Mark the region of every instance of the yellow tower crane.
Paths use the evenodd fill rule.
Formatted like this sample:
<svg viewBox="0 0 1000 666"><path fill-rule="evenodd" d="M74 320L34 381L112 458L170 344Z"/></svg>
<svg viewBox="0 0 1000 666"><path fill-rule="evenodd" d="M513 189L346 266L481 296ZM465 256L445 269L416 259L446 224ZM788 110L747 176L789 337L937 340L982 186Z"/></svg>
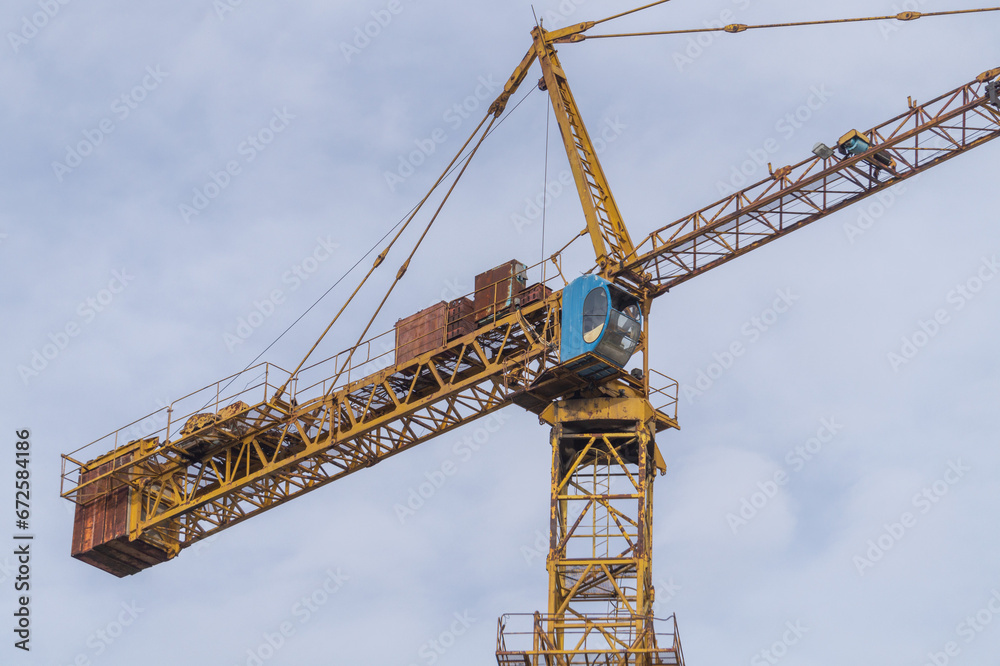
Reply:
<svg viewBox="0 0 1000 666"><path fill-rule="evenodd" d="M560 250L546 261L554 274L542 283L526 285L526 267L514 261L480 276L472 295L400 320L389 353L379 352L384 336L364 337L347 351L306 365L320 341L291 373L266 362L183 397L165 408L166 428L147 437L126 442L133 423L63 457L62 496L76 503L72 556L117 576L135 574L232 525L511 404L526 408L552 428L548 607L544 612L500 617L497 653L498 665L684 664L675 618L654 619L651 565L653 480L666 466L654 438L677 425L677 383L649 367L650 309L653 300L687 280L1000 136L999 67L924 104L911 103L903 113L866 131L851 130L832 146L818 143L811 158L772 171L769 177L653 232L634 244L618 209L555 50L557 44L624 35L586 35L595 26L624 14L551 31L535 26L530 48L475 131L434 187L461 165L452 187L537 60L542 74L537 86L548 93L584 211L586 229L596 256L595 270L569 281L563 274ZM717 30L733 33L770 26L731 25ZM385 259L402 230L375 260L369 276ZM913 20L922 15L908 11L893 17L874 17ZM395 276L398 283L410 262L407 257Z"/></svg>

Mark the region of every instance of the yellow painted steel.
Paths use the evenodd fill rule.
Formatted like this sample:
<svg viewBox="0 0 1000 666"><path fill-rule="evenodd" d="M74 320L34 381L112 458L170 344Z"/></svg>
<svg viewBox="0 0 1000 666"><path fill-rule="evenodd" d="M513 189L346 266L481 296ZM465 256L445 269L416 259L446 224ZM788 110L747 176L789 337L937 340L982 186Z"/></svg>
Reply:
<svg viewBox="0 0 1000 666"><path fill-rule="evenodd" d="M634 253L634 247L576 103L553 45L556 39L565 38L565 34L550 34L537 26L532 32L535 51L542 69L544 87L548 92L581 202L601 275L606 277L614 270L618 269L623 261ZM581 29L589 24L581 24Z"/></svg>
<svg viewBox="0 0 1000 666"><path fill-rule="evenodd" d="M731 24L723 26L692 29L653 31L596 35L579 35L572 41L581 41L585 38L590 39L667 35L713 32L740 33L748 30L797 27L852 23L895 20L907 22L926 17L937 17L1000 11L1000 7L984 8L930 12L904 11L893 15L874 16L850 18L753 25L739 24Z"/></svg>
<svg viewBox="0 0 1000 666"><path fill-rule="evenodd" d="M551 426L552 463L548 605L547 612L500 618L497 663L540 666L684 664L674 617L660 624L651 616L654 593L650 575L653 479L667 468L655 441L656 433L676 427L676 391L650 388L648 313L652 299L684 281L1000 135L1000 109L990 105L987 85L1000 71L991 69L975 81L870 131L871 138L902 167L890 178L863 166L860 156L834 161L817 158L777 170L777 175L656 231L635 247L622 219L553 45L580 41L599 20L552 31L534 28L531 46L489 111L496 120L537 59L574 177L600 273L641 297L644 318L642 375L615 374L594 386L559 365L561 292L552 295L411 360L351 379L356 354L370 340L347 351L346 362L321 363L290 373L264 363L260 399L243 402L244 392L224 397L222 383L214 385L215 398L180 416L168 410L165 437L137 439L118 446L127 429L112 434L112 451L85 462L63 455L63 496L76 501L102 487L129 485L129 538L155 545L172 556L203 538L335 480L514 403L530 408ZM300 371L331 367L324 381L299 389ZM128 464L84 481L82 475L128 453ZM652 405L653 395L667 396L667 407ZM558 253L551 259L561 273Z"/></svg>
<svg viewBox="0 0 1000 666"><path fill-rule="evenodd" d="M769 177L650 233L637 247L636 255L625 263L616 280L635 274L649 275L643 284L653 298L686 281L890 187L1000 137L1000 106L992 106L987 83L994 69L972 81L923 104L910 106L904 113L864 133L878 148L878 153L897 165L891 173L872 163L870 154L835 158L811 157L797 164L782 168L782 178Z"/></svg>
<svg viewBox="0 0 1000 666"><path fill-rule="evenodd" d="M221 530L328 483L511 404L513 397L558 360L560 292L514 313L440 348L327 392L321 383L310 391L284 391L276 398L277 386L288 386L280 377L271 384L272 396L237 412L220 406L229 418L195 419L203 426L173 439L133 441L84 464L64 455L64 479L72 485L61 494L74 500L113 474L131 486L130 538L172 544L171 555ZM95 468L103 461L132 452L130 467L83 481L81 472Z"/></svg>
<svg viewBox="0 0 1000 666"><path fill-rule="evenodd" d="M548 371L558 367L560 293L413 360L344 384L328 381L316 395L287 388L299 375L263 382L265 397L229 418L211 418L185 435L167 437L152 446L135 441L119 447L117 431L111 437L116 454L134 452L130 467L82 482L81 472L95 469L104 456L83 463L72 455L63 455L63 497L78 501L82 488L94 487L112 474L124 479L138 496L139 511L132 512L129 538L169 544L172 553L218 531L343 476L508 405ZM767 180L650 234L623 266L605 265L616 281L631 282L634 291L643 294L646 315L651 300L676 285L904 179L1000 136L1000 110L991 105L986 87L998 70L989 70L975 80L874 129L869 135L902 165L893 179L860 172L860 156L838 161L813 158L793 167L787 179ZM532 46L490 110L498 115L535 60L544 58L549 90L570 136L587 137L551 43L569 40L592 24L581 24L557 31L534 30ZM580 201L596 210L594 192L607 191L607 182L572 140L570 156L577 182L586 182ZM592 241L628 236L595 233L590 228ZM263 373L271 378L284 371L265 363ZM941 127L962 127L962 132L943 133ZM217 416L227 406L216 402L212 411ZM587 190L593 176L601 187ZM544 407L550 397L542 393L538 399ZM340 376L344 368L339 366L329 376Z"/></svg>
<svg viewBox="0 0 1000 666"><path fill-rule="evenodd" d="M634 254L634 247L586 128L553 45L560 42L571 42L580 37L584 31L594 26L596 22L587 22L548 32L539 26L532 30L532 46L512 74L500 95L490 108L490 112L497 116L501 114L510 98L524 80L532 64L537 60L542 68L542 78L537 85L548 93L582 206L586 223L601 274L607 276L627 258Z"/></svg>
<svg viewBox="0 0 1000 666"><path fill-rule="evenodd" d="M651 577L653 484L657 468L654 436L659 418L675 427L677 423L654 408L645 396L619 398L597 397L558 401L545 410L540 418L551 424L552 467L550 507L550 549L546 564L549 576L547 614L534 614L530 631L510 631L502 618L497 651L498 664L550 665L621 664L640 666L685 663L673 618L666 619L668 631L657 631L658 622L653 617L654 590Z"/></svg>

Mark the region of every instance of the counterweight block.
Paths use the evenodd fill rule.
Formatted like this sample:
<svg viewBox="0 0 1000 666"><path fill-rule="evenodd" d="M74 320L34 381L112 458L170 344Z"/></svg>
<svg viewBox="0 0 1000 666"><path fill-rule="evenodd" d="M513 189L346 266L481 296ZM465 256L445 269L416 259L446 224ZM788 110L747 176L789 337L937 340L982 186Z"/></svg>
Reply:
<svg viewBox="0 0 1000 666"><path fill-rule="evenodd" d="M134 441L81 467L76 502L71 554L75 558L119 577L125 577L165 561L176 555L179 549L176 540L167 542L153 534L145 534L133 539L129 537L138 515L143 511L137 473L133 463L142 448L154 445L156 439Z"/></svg>

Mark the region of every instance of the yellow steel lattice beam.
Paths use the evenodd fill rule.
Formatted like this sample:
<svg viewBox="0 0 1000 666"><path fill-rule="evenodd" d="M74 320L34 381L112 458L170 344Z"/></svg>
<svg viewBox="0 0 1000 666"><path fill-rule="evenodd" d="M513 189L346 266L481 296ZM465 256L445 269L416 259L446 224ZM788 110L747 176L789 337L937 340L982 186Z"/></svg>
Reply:
<svg viewBox="0 0 1000 666"><path fill-rule="evenodd" d="M654 297L683 282L809 224L990 141L1000 136L1000 105L991 100L992 81L1000 70L989 70L975 80L922 105L914 104L904 113L868 131L873 146L863 154L818 156L773 171L771 176L649 234L622 266L621 277L646 274L645 283ZM892 161L894 166L884 166L875 160L876 154Z"/></svg>

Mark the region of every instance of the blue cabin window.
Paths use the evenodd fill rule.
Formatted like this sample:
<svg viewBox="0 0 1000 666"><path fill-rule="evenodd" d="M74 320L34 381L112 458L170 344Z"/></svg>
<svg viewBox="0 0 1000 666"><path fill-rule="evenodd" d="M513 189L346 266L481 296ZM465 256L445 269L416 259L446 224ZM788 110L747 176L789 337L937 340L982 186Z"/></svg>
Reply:
<svg viewBox="0 0 1000 666"><path fill-rule="evenodd" d="M598 354L623 367L632 355L639 341L641 326L638 320L638 308L636 306L632 313L622 312L612 309L611 320L601 342L595 350ZM637 317L634 319L630 314Z"/></svg>
<svg viewBox="0 0 1000 666"><path fill-rule="evenodd" d="M605 360L604 370L592 369L586 373L603 372L614 366L624 368L640 342L642 327L642 315L638 299L616 285L598 276L583 275L572 282L563 290L560 362L568 362L586 353L591 353Z"/></svg>
<svg viewBox="0 0 1000 666"><path fill-rule="evenodd" d="M587 343L592 343L598 340L604 328L607 319L608 303L607 295L604 286L591 290L585 299L583 309L583 340Z"/></svg>

